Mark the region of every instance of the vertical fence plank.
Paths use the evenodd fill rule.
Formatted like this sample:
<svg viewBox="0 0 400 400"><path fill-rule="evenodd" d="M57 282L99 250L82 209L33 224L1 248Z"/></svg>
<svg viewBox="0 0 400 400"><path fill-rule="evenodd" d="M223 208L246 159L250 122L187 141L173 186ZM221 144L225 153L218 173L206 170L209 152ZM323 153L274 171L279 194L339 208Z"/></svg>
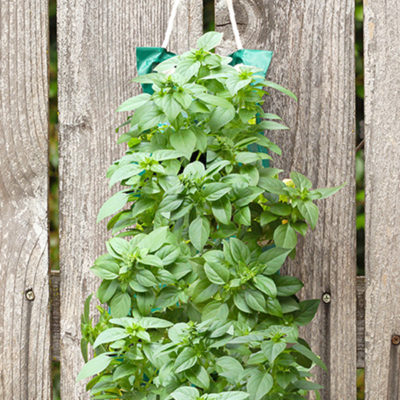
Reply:
<svg viewBox="0 0 400 400"><path fill-rule="evenodd" d="M47 54L48 21L47 0L15 0L1 2L0 7L0 195L0 356L2 363L0 370L0 399L51 399L51 394L48 265L47 202L48 190L48 154L47 150L48 130L48 77ZM32 289L28 296L32 301L27 300L25 292Z"/></svg>
<svg viewBox="0 0 400 400"><path fill-rule="evenodd" d="M76 384L76 376L83 363L80 353L80 318L85 297L97 288L98 282L89 271L94 259L105 250L104 242L109 235L104 222L96 226L96 217L101 204L111 195L105 173L110 163L120 155L123 149L121 145L116 145L117 136L114 130L127 116L115 114L115 110L121 102L138 91L138 87L132 84L131 80L135 75L135 46L161 46L170 12L172 1L156 0L132 0L120 2L103 0L95 2L88 0L58 0L59 85L60 135L60 231L61 307L61 391L63 399L87 399L83 384ZM202 0L191 1L182 3L171 42L171 49L175 51L187 50L202 30Z"/></svg>
<svg viewBox="0 0 400 400"><path fill-rule="evenodd" d="M396 400L400 399L400 346L392 343L392 336L400 334L400 293L399 289L400 275L399 261L400 257L400 235L399 231L400 209L400 143L399 139L400 123L400 54L398 44L400 40L400 4L394 0L377 0L365 2L364 40L365 44L365 89L366 189L366 354L365 362L366 375L366 399L371 400L381 399Z"/></svg>
<svg viewBox="0 0 400 400"><path fill-rule="evenodd" d="M316 2L312 0L242 0L235 2L238 24L243 37L244 47L273 50L274 56L269 75L270 79L281 84L295 92L299 98L298 104L276 93L267 102L266 106L269 111L279 113L290 128L289 132L269 134L283 149L283 157L276 160L274 165L284 169L286 173L295 170L309 176L315 186L322 187L338 185L347 181L347 187L332 198L319 203L321 215L316 231L301 242L295 261L290 264L289 271L300 277L305 283L303 298L321 298L326 291L331 294L331 304L321 304L315 321L302 332L314 349L328 365L329 374L318 373L317 380L325 386L321 397L326 400L356 399L356 316L355 201L355 181L354 161L355 153L354 60L354 0ZM216 28L225 31L227 40L224 49L226 53L235 49L224 0L218 0L216 10Z"/></svg>

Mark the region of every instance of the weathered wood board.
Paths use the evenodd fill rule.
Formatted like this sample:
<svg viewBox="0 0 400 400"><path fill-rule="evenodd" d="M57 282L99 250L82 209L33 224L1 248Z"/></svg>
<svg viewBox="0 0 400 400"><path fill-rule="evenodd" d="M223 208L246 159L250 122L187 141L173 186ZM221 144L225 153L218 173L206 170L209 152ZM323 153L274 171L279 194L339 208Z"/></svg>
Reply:
<svg viewBox="0 0 400 400"><path fill-rule="evenodd" d="M48 3L44 0L1 1L0 10L0 360L0 399L51 400L50 318L48 276L48 232L47 213L48 191L48 35Z"/></svg>
<svg viewBox="0 0 400 400"><path fill-rule="evenodd" d="M365 1L364 39L365 47L365 127L366 161L365 176L366 188L366 337L365 372L367 400L385 399L390 400L400 400L400 351L399 338L392 337L400 334L400 292L399 288L400 276L400 232L399 228L400 212L400 145L399 137L400 125L400 52L398 44L400 40L400 4L394 0Z"/></svg>
<svg viewBox="0 0 400 400"><path fill-rule="evenodd" d="M96 290L98 283L89 270L95 258L104 251L106 238L110 236L106 231L106 222L96 225L96 216L101 205L111 194L105 174L107 168L123 151L123 147L116 144L117 137L114 130L127 116L115 114L116 107L124 100L138 92L139 88L130 82L135 75L135 47L140 46L161 46L171 8L172 0L132 0L120 2L80 0L58 0L59 91L60 133L60 266L61 322L60 332L61 348L61 395L63 399L87 399L83 384L75 381L83 362L80 352L80 318L83 308L83 303L88 294ZM182 4L179 10L174 32L171 39L171 49L175 51L186 51L202 32L202 0L192 0Z"/></svg>
<svg viewBox="0 0 400 400"><path fill-rule="evenodd" d="M306 328L304 335L314 349L328 366L329 373L317 371L317 381L323 385L322 398L333 400L356 399L356 267L355 204L355 161L354 9L354 0L301 1L239 0L234 2L239 27L245 48L274 50L274 56L268 77L296 93L299 99L297 103L275 92L266 103L266 108L281 115L290 128L289 132L269 134L283 149L284 156L276 160L275 165L285 170L285 175L293 169L308 176L316 187L334 186L347 182L346 188L332 198L319 202L321 217L315 232L307 236L307 240L302 242L295 261L287 269L305 282L303 293L304 298L321 298L325 292L331 295L331 304L321 304L315 321ZM222 51L228 53L235 50L229 17L223 0L218 0L216 8L216 28L226 33L227 41Z"/></svg>

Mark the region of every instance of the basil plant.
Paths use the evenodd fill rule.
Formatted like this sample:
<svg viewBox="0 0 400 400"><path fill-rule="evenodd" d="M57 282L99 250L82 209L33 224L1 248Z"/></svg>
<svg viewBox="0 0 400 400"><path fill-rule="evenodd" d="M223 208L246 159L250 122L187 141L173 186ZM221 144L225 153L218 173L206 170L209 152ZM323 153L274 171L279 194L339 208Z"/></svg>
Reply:
<svg viewBox="0 0 400 400"><path fill-rule="evenodd" d="M126 154L110 167L107 174L111 186L119 183L121 189L100 208L99 220L112 216L107 225L114 235L107 243L107 252L95 261L91 271L102 279L96 298L107 307L98 307L99 316L90 319L88 298L82 320L82 351L86 362L77 379L92 377L87 386L93 399L162 400L290 400L305 399L309 391L317 391L322 387L312 381L311 368L324 365L299 335L299 326L308 324L317 311L319 300L299 301L295 294L304 286L299 279L278 273L288 256L294 256L298 237L317 225L318 209L313 201L334 194L340 188L312 190L310 180L293 171L288 179L280 179L281 170L263 166L263 161L271 159L270 152L281 154L281 150L262 133L266 130L285 129L277 115L263 112L263 99L270 88L295 96L280 86L264 79L257 68L242 65L235 67L229 65L231 59L211 52L221 39L222 34L211 32L198 39L198 48L160 63L153 73L138 77L133 81L152 86L154 93L135 96L122 104L118 111L132 111L118 142L127 144ZM88 361L88 344L94 349L95 356ZM250 144L258 151L249 151Z"/></svg>

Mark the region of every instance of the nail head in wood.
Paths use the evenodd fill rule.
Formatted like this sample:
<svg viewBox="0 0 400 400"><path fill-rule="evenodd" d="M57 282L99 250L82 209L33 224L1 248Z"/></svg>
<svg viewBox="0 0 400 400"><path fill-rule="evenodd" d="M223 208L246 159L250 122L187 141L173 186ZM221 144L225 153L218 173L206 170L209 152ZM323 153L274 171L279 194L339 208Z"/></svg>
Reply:
<svg viewBox="0 0 400 400"><path fill-rule="evenodd" d="M393 335L391 340L393 345L399 345L400 343L400 336L398 335Z"/></svg>
<svg viewBox="0 0 400 400"><path fill-rule="evenodd" d="M33 289L29 289L25 291L25 296L28 301L33 301L35 299L35 295L33 291Z"/></svg>
<svg viewBox="0 0 400 400"><path fill-rule="evenodd" d="M328 292L324 293L322 296L322 300L325 304L329 304L331 301L331 297L330 293L326 293Z"/></svg>

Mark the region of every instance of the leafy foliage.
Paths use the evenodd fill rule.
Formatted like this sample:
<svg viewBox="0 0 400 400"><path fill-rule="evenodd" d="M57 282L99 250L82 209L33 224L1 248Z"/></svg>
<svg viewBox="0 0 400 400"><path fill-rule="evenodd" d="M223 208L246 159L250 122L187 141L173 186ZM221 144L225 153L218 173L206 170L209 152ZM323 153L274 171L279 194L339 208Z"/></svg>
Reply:
<svg viewBox="0 0 400 400"><path fill-rule="evenodd" d="M87 386L94 399L133 399L137 400L176 399L247 399L251 400L304 399L309 391L317 390L321 387L310 380L312 365L325 366L299 335L298 327L309 323L317 311L319 300L299 301L295 294L304 286L297 278L279 275L279 270L289 255L294 258L298 235L305 235L309 227L314 228L318 218L318 208L313 202L335 193L340 188L312 190L310 181L303 175L292 171L289 179L279 179L279 169L262 167L262 160L272 158L264 152L247 150L249 145L256 144L280 155L280 149L259 131L285 128L273 114L265 114L262 107L267 89L279 90L294 97L288 90L263 79L258 70L247 66L230 67L230 59L210 52L221 40L221 34L210 32L198 40L199 48L168 60L159 65L154 73L136 78L135 82L151 84L154 90L152 95L139 95L123 103L120 111L135 111L127 120L128 130L120 136L119 143L127 143L127 153L108 169L110 185L118 183L124 188L108 200L100 210L99 219L114 215L107 224L114 237L107 242L107 252L95 261L92 271L103 280L97 292L97 299L108 306L108 310L98 307L100 318L94 326L89 314L89 298L82 319L82 349L86 363L78 378L83 379L95 375ZM93 345L95 357L87 362L87 344Z"/></svg>

